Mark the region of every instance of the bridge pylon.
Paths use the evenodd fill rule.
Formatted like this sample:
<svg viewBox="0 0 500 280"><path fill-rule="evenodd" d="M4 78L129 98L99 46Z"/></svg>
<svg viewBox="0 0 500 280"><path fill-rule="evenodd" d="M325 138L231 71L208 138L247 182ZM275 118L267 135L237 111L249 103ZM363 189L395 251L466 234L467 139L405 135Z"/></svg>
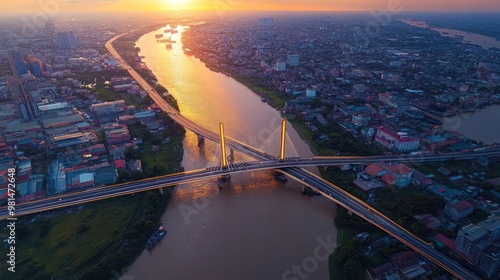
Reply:
<svg viewBox="0 0 500 280"><path fill-rule="evenodd" d="M226 150L225 139L224 126L222 122L220 122L219 125L220 138L221 154L221 165L222 169L227 169L228 167L228 163L227 159Z"/></svg>
<svg viewBox="0 0 500 280"><path fill-rule="evenodd" d="M280 144L280 148L279 161L281 162L285 161L285 151L286 133L286 118L283 118L282 122L281 131Z"/></svg>

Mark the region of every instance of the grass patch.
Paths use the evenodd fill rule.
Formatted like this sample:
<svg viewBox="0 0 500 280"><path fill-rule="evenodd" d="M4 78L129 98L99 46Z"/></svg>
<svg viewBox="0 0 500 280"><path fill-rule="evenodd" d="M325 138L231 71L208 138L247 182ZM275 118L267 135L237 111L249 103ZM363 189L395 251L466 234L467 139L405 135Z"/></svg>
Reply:
<svg viewBox="0 0 500 280"><path fill-rule="evenodd" d="M282 108L285 106L285 102L290 99L287 94L279 91L268 86L261 86L257 85L257 81L254 81L250 78L243 77L236 75L233 73L232 77L245 86L262 97L266 97L275 108Z"/></svg>
<svg viewBox="0 0 500 280"><path fill-rule="evenodd" d="M144 99L139 96L131 94L128 94L124 92L122 93L115 92L106 88L102 87L98 87L96 90L97 96L98 94L99 99L105 102L109 102L119 100L123 100L128 104L132 104L141 109L146 108L148 105L149 97L148 97Z"/></svg>
<svg viewBox="0 0 500 280"><path fill-rule="evenodd" d="M111 199L86 205L84 209L78 213L64 214L48 220L46 226L40 226L40 221L23 225L28 235L23 238L19 238L17 248L16 273L7 272L6 260L0 264L0 279L43 279L49 275L56 279L62 279L81 271L90 265L95 263L104 256L103 254L118 244L125 234L126 230L134 220L135 213L142 204L143 195L136 195ZM27 221L33 217L27 217L21 218L20 222ZM32 271L35 267L41 271Z"/></svg>

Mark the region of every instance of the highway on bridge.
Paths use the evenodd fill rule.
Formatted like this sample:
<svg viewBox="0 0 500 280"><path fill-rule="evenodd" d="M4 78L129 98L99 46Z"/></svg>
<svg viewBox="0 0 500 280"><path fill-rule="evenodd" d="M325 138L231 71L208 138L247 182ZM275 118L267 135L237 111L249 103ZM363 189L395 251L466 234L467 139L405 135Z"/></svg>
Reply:
<svg viewBox="0 0 500 280"><path fill-rule="evenodd" d="M249 162L244 164L230 165L228 169L201 169L162 176L121 184L92 188L84 191L68 193L30 202L22 203L16 205L16 216L21 216L65 207L109 198L124 195L186 183L191 183L215 178L230 173L234 173L263 170L310 166L333 166L351 164L369 163L382 161L389 162L414 162L418 160L425 162L449 160L453 159L462 160L474 158L480 155L487 156L500 155L500 151L490 151L486 152L454 153L422 156L417 159L410 157L389 155L383 156L368 156L364 157L354 156L339 156L289 159L285 162L281 162L275 159L271 159L260 161ZM0 208L0 221L9 217L7 207L5 206ZM320 181L327 182L322 179L316 176ZM304 176L306 171L302 171Z"/></svg>
<svg viewBox="0 0 500 280"><path fill-rule="evenodd" d="M16 216L50 210L133 193L184 183L190 183L218 177L225 174L251 171L255 170L278 169L296 180L317 190L325 196L346 208L385 231L452 274L461 279L481 279L475 274L448 257L442 254L429 245L399 226L367 204L350 195L334 185L311 173L298 167L303 166L322 166L366 163L383 161L394 162L416 162L439 161L454 159L471 159L481 156L498 156L500 151L490 150L479 152L425 155L380 156L370 157L328 157L298 158L288 159L284 162L280 162L261 151L237 140L228 138L225 143L231 148L253 157L258 161L244 164L230 165L228 169L206 170L197 170L153 178L117 185L95 188L80 192L61 195L40 200L16 205ZM196 124L181 115L176 109L171 106L133 69L128 65L112 46L113 42L125 34L113 38L106 43L106 47L110 52L129 73L148 93L152 100L174 120L181 125L206 138L215 142L219 142L219 135ZM3 206L0 210L0 220L8 218L8 210Z"/></svg>

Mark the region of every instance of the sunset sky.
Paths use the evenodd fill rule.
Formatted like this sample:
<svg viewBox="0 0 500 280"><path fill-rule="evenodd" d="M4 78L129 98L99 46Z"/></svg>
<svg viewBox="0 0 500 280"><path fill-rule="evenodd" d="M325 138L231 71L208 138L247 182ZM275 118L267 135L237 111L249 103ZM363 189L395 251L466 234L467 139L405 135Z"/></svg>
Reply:
<svg viewBox="0 0 500 280"><path fill-rule="evenodd" d="M329 10L346 11L369 10L387 10L390 2L400 3L404 11L500 11L500 0L377 0L146 0L24 0L1 0L0 5L0 11L10 13L35 13L44 11L44 4L52 10L67 12L90 11L150 11L173 10Z"/></svg>

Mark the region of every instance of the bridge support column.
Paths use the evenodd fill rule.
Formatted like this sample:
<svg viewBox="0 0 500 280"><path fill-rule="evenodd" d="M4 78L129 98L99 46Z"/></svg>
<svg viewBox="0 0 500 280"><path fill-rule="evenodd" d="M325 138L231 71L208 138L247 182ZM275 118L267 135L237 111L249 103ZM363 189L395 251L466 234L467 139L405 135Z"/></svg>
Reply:
<svg viewBox="0 0 500 280"><path fill-rule="evenodd" d="M285 149L286 131L286 118L283 118L282 122L281 133L280 144L280 148L279 161L282 162L285 160Z"/></svg>
<svg viewBox="0 0 500 280"><path fill-rule="evenodd" d="M228 167L226 151L225 139L224 126L222 122L220 122L219 125L220 138L221 152L221 165L222 169L227 169Z"/></svg>
<svg viewBox="0 0 500 280"><path fill-rule="evenodd" d="M198 142L198 146L201 146L205 141L205 139L202 135L198 134L197 133Z"/></svg>

